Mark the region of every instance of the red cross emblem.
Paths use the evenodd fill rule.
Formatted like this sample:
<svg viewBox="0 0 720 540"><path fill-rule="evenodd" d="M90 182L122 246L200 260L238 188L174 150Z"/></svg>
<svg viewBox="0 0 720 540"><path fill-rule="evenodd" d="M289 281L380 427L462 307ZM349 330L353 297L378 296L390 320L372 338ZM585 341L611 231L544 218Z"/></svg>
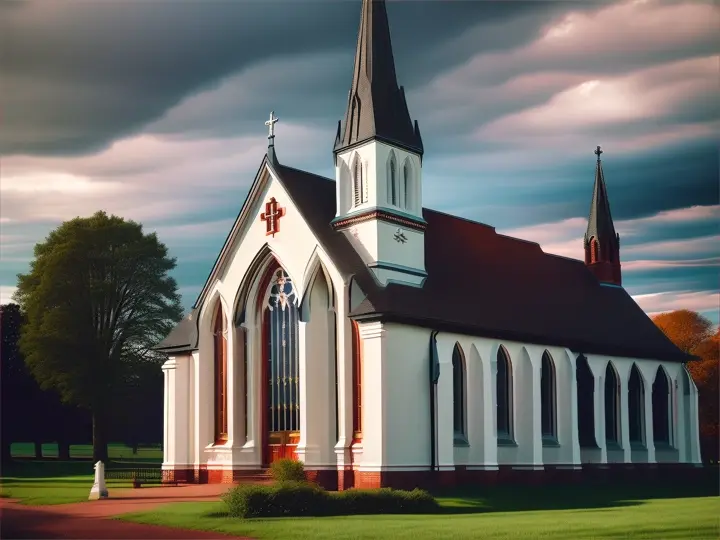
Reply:
<svg viewBox="0 0 720 540"><path fill-rule="evenodd" d="M273 197L265 204L265 212L261 214L261 220L266 222L266 235L270 235L274 236L280 229L279 219L285 215L285 208L280 208L275 198Z"/></svg>

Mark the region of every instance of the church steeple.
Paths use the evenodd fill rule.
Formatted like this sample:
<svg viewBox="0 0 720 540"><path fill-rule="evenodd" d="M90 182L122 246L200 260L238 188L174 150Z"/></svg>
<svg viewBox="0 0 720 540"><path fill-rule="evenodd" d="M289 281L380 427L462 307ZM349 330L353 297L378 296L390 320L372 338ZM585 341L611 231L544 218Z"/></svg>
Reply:
<svg viewBox="0 0 720 540"><path fill-rule="evenodd" d="M363 0L352 82L344 124L339 122L334 145L334 158L336 173L336 216L332 223L335 230L343 232L381 284L393 283L422 286L426 277L424 247L424 232L427 225L423 215L422 192L422 165L423 145L417 122L411 121L403 89L397 83L386 6L384 0Z"/></svg>
<svg viewBox="0 0 720 540"><path fill-rule="evenodd" d="M377 139L421 155L424 151L417 121L413 124L408 110L403 88L398 86L392 50L385 0L363 0L360 25L355 58L353 78L343 125L339 124L334 149L336 154L356 145L372 139Z"/></svg>
<svg viewBox="0 0 720 540"><path fill-rule="evenodd" d="M594 189L587 230L584 238L585 262L588 267L601 282L618 285L622 284L619 247L620 243L619 236L615 231L600 157L602 151L599 145L595 151L597 158Z"/></svg>

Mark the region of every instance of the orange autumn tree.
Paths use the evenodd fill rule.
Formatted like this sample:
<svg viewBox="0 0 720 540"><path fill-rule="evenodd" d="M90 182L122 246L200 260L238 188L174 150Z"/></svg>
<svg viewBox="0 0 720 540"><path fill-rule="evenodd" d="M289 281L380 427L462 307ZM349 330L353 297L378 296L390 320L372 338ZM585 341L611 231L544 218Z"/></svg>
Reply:
<svg viewBox="0 0 720 540"><path fill-rule="evenodd" d="M717 444L720 409L718 404L720 399L720 332L710 320L696 312L688 310L680 310L664 313L653 317L653 321L673 343L685 352L697 356L699 360L688 363L687 367L698 389L699 420L701 437L709 442L703 447L704 458L716 460L718 451Z"/></svg>

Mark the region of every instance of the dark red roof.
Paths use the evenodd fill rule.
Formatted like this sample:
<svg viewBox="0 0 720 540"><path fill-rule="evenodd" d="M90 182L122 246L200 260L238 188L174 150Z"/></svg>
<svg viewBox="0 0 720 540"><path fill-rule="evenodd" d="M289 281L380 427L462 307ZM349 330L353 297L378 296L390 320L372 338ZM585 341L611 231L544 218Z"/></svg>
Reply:
<svg viewBox="0 0 720 540"><path fill-rule="evenodd" d="M581 261L544 253L538 244L498 234L493 227L428 209L422 211L428 227L425 233L425 260L428 276L422 288L392 283L381 288L343 234L332 229L330 222L335 216L335 181L280 165L277 171L291 196L342 273L354 276L367 296L349 315L357 319L375 318L408 322L440 330L568 348L577 352L673 361L686 361L691 359L671 343L622 287L602 285ZM579 241L578 250L582 254L582 245Z"/></svg>
<svg viewBox="0 0 720 540"><path fill-rule="evenodd" d="M382 288L343 233L335 231L330 224L336 213L335 181L275 163L271 165L306 221L341 273L354 279L366 296L348 315L359 320L376 319L403 322L443 331L552 346L566 347L577 353L598 354L683 362L693 358L683 353L668 340L622 287L601 285L581 261L544 253L538 244L498 234L493 227L428 209L422 212L428 226L425 233L425 259L428 276L422 288L392 283ZM157 348L169 352L197 349L197 312L201 306L196 306L189 318L184 319Z"/></svg>

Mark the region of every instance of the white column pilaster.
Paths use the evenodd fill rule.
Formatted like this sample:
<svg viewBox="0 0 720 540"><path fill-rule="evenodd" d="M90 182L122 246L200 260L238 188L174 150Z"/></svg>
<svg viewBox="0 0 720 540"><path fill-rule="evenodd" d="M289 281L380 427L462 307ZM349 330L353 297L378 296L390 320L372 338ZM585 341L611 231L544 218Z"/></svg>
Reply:
<svg viewBox="0 0 720 540"><path fill-rule="evenodd" d="M164 377L164 421L163 444L163 466L175 464L175 414L176 410L175 405L175 377L176 361L174 357L170 357L162 366Z"/></svg>
<svg viewBox="0 0 720 540"><path fill-rule="evenodd" d="M563 367L566 370L564 378L557 375L558 369L556 365L556 394L564 393L569 404L569 415L561 414L560 410L556 408L556 416L558 424L563 418L567 420L565 426L558 425L557 428L561 446L568 446L567 450L565 454L569 457L569 463L575 466L581 466L581 458L579 440L578 419L579 415L578 402L576 369L576 355L566 348L565 352L566 358ZM559 407L560 403L559 395L556 399L556 406ZM562 385L563 389L559 389Z"/></svg>
<svg viewBox="0 0 720 540"><path fill-rule="evenodd" d="M337 306L335 323L336 327L337 367L338 436L334 449L338 468L343 469L352 465L350 451L353 439L353 394L352 321L344 315L349 311L347 307L349 292L348 284L343 284L343 288L336 296Z"/></svg>
<svg viewBox="0 0 720 540"><path fill-rule="evenodd" d="M605 378L607 361L604 359L587 356L587 360L594 379L594 405L593 409L594 413L594 430L596 443L600 450L599 464L607 464L608 460L607 449L607 438L605 422Z"/></svg>
<svg viewBox="0 0 720 540"><path fill-rule="evenodd" d="M383 373L384 369L384 361L383 356L386 346L386 330L382 322L359 323L359 329L361 341L363 366L362 377L363 434L362 449L362 462L359 469L380 470L385 464L385 450L384 446L386 442L385 432L386 428L384 415L386 399L387 399Z"/></svg>
<svg viewBox="0 0 720 540"><path fill-rule="evenodd" d="M631 452L631 448L629 432L629 375L632 364L628 362L625 365L619 362L616 366L619 375L620 395L620 406L621 410L620 419L621 444L623 455L623 463L632 463Z"/></svg>
<svg viewBox="0 0 720 540"><path fill-rule="evenodd" d="M437 413L436 433L437 439L437 465L439 470L454 470L454 439L453 416L453 374L452 357L455 341L450 340L448 336L441 333L437 335L437 346L440 374L437 385L437 397L436 401Z"/></svg>

